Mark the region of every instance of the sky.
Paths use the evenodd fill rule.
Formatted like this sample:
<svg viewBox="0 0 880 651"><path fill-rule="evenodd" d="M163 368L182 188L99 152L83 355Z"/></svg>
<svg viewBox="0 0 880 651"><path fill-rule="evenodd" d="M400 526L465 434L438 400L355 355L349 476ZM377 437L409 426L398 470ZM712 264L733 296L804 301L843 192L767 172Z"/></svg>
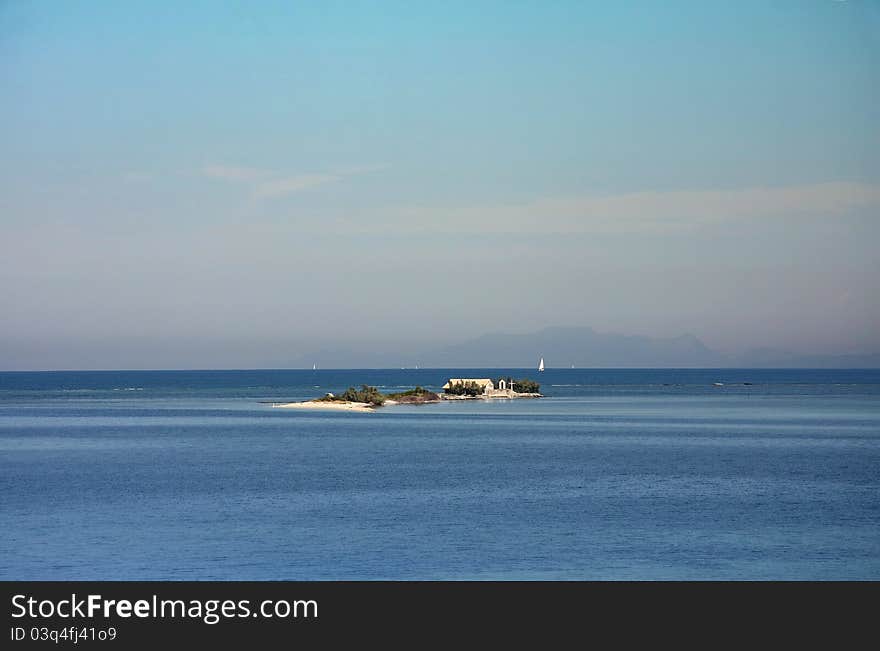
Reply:
<svg viewBox="0 0 880 651"><path fill-rule="evenodd" d="M809 354L880 352L880 1L797 0L578 2L64 2L4 0L0 11L0 369L203 368L285 367L285 360L335 345L388 347L457 342L491 332L525 333L549 326L590 326L599 331L655 336L693 335L726 354L766 345Z"/></svg>

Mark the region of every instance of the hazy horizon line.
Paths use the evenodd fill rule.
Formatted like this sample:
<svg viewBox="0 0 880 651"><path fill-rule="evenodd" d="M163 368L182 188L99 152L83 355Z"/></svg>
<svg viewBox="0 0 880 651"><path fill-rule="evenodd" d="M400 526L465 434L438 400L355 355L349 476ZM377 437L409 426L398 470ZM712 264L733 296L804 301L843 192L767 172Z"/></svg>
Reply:
<svg viewBox="0 0 880 651"><path fill-rule="evenodd" d="M311 372L334 371L389 371L402 370L409 371L507 370L540 372L531 367L495 366L469 367L420 367L332 367L313 369L305 367L203 368L128 368L112 369L108 368L92 369L85 368L55 369L24 369L10 370L0 369L0 373L10 374L15 373L115 373L138 372L240 372L267 371L306 371ZM545 371L602 370L652 371L657 370L718 370L799 371L880 371L880 367L836 367L774 366L590 366L560 367L545 366Z"/></svg>

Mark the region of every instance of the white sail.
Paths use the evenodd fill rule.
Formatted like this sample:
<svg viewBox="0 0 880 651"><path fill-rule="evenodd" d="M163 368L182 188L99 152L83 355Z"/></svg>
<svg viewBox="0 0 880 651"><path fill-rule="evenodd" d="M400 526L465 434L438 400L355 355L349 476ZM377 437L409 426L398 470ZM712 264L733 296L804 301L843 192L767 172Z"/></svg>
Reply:
<svg viewBox="0 0 880 651"><path fill-rule="evenodd" d="M316 364L313 364L313 370L316 370Z"/></svg>
<svg viewBox="0 0 880 651"><path fill-rule="evenodd" d="M543 356L540 360L538 368L538 371L545 371L544 362Z"/></svg>

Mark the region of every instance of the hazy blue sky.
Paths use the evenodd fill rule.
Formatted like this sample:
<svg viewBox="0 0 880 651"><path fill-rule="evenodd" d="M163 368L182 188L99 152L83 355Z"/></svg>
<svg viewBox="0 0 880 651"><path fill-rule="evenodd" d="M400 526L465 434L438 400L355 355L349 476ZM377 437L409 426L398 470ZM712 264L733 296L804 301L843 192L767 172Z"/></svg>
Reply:
<svg viewBox="0 0 880 651"><path fill-rule="evenodd" d="M695 334L710 346L730 352L763 345L826 353L880 351L880 2L865 0L634 2L28 2L0 3L0 368L272 367L340 339L353 343L455 341L492 331L524 332L550 325L590 325L598 330L651 335Z"/></svg>

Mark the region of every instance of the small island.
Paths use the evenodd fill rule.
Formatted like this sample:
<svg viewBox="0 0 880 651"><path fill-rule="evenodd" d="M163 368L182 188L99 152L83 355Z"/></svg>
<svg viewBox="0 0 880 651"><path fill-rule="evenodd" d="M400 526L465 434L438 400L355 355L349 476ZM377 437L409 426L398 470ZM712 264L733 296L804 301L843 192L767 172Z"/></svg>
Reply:
<svg viewBox="0 0 880 651"><path fill-rule="evenodd" d="M540 386L537 382L527 379L520 379L514 380L510 377L502 377L494 380L487 378L452 378L443 386L445 399L505 399L542 397L540 393Z"/></svg>
<svg viewBox="0 0 880 651"><path fill-rule="evenodd" d="M306 401L272 405L277 407L290 408L306 408L343 410L368 412L385 405L404 404L424 404L442 401L442 397L438 394L418 386L408 391L388 394L383 394L375 387L363 384L359 390L351 386L339 396L329 393L321 397Z"/></svg>
<svg viewBox="0 0 880 651"><path fill-rule="evenodd" d="M359 390L352 386L338 396L331 393L311 400L277 404L272 407L324 409L366 412L371 412L382 406L403 404L416 405L435 403L448 400L535 398L541 397L539 384L531 380L506 377L494 380L487 378L451 378L443 387L445 393L439 394L419 386L403 392L383 394L375 387L363 384Z"/></svg>

